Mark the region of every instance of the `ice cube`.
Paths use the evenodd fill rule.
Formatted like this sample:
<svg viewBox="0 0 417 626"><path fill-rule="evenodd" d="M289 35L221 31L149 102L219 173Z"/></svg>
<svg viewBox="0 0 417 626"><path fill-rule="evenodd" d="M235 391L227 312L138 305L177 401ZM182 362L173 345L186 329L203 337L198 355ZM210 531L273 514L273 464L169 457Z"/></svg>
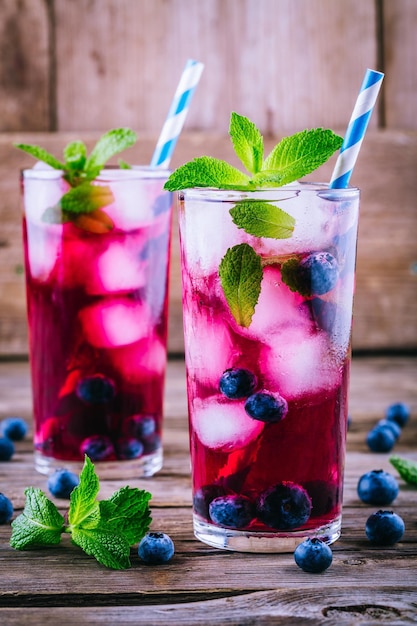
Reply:
<svg viewBox="0 0 417 626"><path fill-rule="evenodd" d="M185 351L188 376L204 384L208 384L217 390L221 375L228 368L233 366L240 355L240 351L234 342L228 325L225 319L220 317L220 314L212 311L206 307L201 307L198 315L186 314Z"/></svg>
<svg viewBox="0 0 417 626"><path fill-rule="evenodd" d="M113 366L123 380L123 385L128 384L135 386L148 382L153 378L159 378L164 375L166 364L166 348L160 339L153 334L130 345L111 349L108 354Z"/></svg>
<svg viewBox="0 0 417 626"><path fill-rule="evenodd" d="M187 265L194 276L198 276L216 271L228 248L240 243L250 241L251 237L233 223L227 207L222 203L212 202L209 207L205 205L199 206L197 202L189 208L186 219L183 224L183 234L184 248L187 252Z"/></svg>
<svg viewBox="0 0 417 626"><path fill-rule="evenodd" d="M244 403L240 401L225 401L223 396L214 396L203 401L199 399L194 400L191 412L191 419L193 427L201 443L211 449L221 449L225 452L231 452L244 447L257 438L265 427L263 423L248 416L244 408Z"/></svg>
<svg viewBox="0 0 417 626"><path fill-rule="evenodd" d="M280 269L275 266L266 266L264 269L260 295L248 331L249 335L260 338L268 337L279 326L291 324L292 325L312 325L312 319L308 308L302 296L297 293L293 292L282 282Z"/></svg>
<svg viewBox="0 0 417 626"><path fill-rule="evenodd" d="M79 313L79 318L86 341L97 348L121 346L133 343L147 336L152 328L151 314L146 303L134 301L121 297L114 297L101 300L82 309Z"/></svg>
<svg viewBox="0 0 417 626"><path fill-rule="evenodd" d="M146 282L146 262L141 262L138 251L127 245L120 242L112 242L106 250L93 259L93 263L86 268L86 292L92 294L102 294L136 290L144 286Z"/></svg>
<svg viewBox="0 0 417 626"><path fill-rule="evenodd" d="M148 197L146 187L140 179L128 178L125 172L116 170L112 176L121 178L107 183L110 187L114 197L114 202L104 208L105 211L113 221L116 227L125 231L137 228L151 222L153 217L153 213L152 208L153 198ZM101 184L107 184L104 179Z"/></svg>
<svg viewBox="0 0 417 626"><path fill-rule="evenodd" d="M306 327L300 326L282 328L280 333L272 334L261 352L260 358L265 387L271 391L278 391L287 401L308 394L312 394L332 389L339 384L341 376L342 356L337 354L332 348L327 335L324 331L306 332Z"/></svg>
<svg viewBox="0 0 417 626"><path fill-rule="evenodd" d="M29 270L32 277L41 281L47 281L51 275L57 259L60 253L62 233L62 225L49 225L45 224L41 225L37 223L26 220L26 225L28 256Z"/></svg>

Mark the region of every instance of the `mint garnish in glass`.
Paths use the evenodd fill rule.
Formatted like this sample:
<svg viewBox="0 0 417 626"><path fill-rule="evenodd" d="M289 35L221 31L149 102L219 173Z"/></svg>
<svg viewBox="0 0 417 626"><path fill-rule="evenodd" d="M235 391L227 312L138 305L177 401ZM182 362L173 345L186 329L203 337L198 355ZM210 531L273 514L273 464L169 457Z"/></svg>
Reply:
<svg viewBox="0 0 417 626"><path fill-rule="evenodd" d="M282 139L265 158L263 136L252 121L233 112L231 116L229 132L235 152L248 173L243 172L222 160L206 156L198 157L180 167L171 174L164 188L170 191L178 191L195 187L251 192L262 189L279 187L298 180L315 170L324 163L341 147L343 139L330 130L319 128L303 131ZM220 263L219 274L222 288L230 309L237 323L244 327L249 327L259 296L265 261L247 244L239 244L229 249ZM291 238L295 224L294 218L273 203L248 197L236 202L230 212L234 224L252 236L277 239Z"/></svg>
<svg viewBox="0 0 417 626"><path fill-rule="evenodd" d="M52 223L63 223L71 221L81 228L94 232L107 232L114 227L110 217L101 209L114 201L113 194L108 186L92 184L110 158L133 145L136 141L136 134L128 128L111 129L101 137L88 156L85 144L81 141L75 141L70 143L65 147L63 155L64 159L61 161L39 146L27 144L15 144L15 146L53 168L62 171L63 177L71 187L69 191L63 195L57 206L47 208L43 217L44 221ZM120 165L125 169L129 167L123 160Z"/></svg>
<svg viewBox="0 0 417 626"><path fill-rule="evenodd" d="M141 540L148 530L151 520L150 511L148 503L151 498L151 494L143 490L126 486L118 490L107 500L97 500L100 485L92 461L87 456L80 477L79 485L71 492L67 523L53 502L38 488L29 487L25 490L26 500L23 512L12 523L12 532L10 544L13 548L20 550L60 544L62 533L69 533L73 542L104 566L114 569L125 569L130 567L130 547Z"/></svg>

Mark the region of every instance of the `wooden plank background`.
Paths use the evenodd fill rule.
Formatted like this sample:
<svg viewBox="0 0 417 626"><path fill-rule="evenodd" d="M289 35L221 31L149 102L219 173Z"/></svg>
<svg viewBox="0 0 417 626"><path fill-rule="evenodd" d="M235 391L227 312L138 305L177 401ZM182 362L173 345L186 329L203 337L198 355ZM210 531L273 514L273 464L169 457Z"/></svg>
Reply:
<svg viewBox="0 0 417 626"><path fill-rule="evenodd" d="M12 147L12 141L39 143L57 154L69 140L82 137L90 146L103 130L124 124L138 130L139 142L132 153L132 160L148 163L186 58L203 60L206 66L171 166L175 166L204 153L234 161L227 133L231 110L250 116L267 136L267 150L283 135L303 128L323 125L344 133L366 66L386 72L384 84L352 181L363 190L359 246L353 346L358 350L417 350L417 251L416 236L417 94L416 0L203 0L1 0L0 5L0 193L0 357L27 354L24 284L22 265L18 177L19 169L33 162ZM182 352L182 339L178 236L174 225L169 351ZM314 177L327 180L334 164L333 160Z"/></svg>

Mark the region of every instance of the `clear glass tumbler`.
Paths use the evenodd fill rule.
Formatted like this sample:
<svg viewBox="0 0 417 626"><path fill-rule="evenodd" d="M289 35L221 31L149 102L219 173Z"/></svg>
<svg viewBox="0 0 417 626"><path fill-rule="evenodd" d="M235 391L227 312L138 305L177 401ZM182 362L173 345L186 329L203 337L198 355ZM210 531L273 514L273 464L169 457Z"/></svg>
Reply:
<svg viewBox="0 0 417 626"><path fill-rule="evenodd" d="M291 552L305 537L317 537L331 544L340 536L347 413L347 401L351 352L351 329L359 203L359 189L332 190L325 184L295 183L279 188L248 192L207 189L189 189L179 193L179 206L185 347L193 492L194 535L207 544L232 550L260 552ZM277 212L284 211L288 228L282 238L256 236L259 220L272 221Z"/></svg>
<svg viewBox="0 0 417 626"><path fill-rule="evenodd" d="M47 474L59 467L81 469L85 454L95 463L99 475L104 477L147 476L159 471L163 463L162 440L163 400L166 363L168 300L172 205L172 195L162 189L170 172L153 168L104 169L93 184L99 186L106 201L103 207L88 213L67 215L60 208L60 199L69 188L60 171L34 168L22 171L23 225L30 355L35 429L34 440L36 470Z"/></svg>

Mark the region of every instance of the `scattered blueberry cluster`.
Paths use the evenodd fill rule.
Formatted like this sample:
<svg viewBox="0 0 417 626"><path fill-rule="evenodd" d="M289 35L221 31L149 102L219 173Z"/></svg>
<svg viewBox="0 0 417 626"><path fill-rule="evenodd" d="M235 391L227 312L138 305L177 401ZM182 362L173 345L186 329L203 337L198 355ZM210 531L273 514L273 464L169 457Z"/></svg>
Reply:
<svg viewBox="0 0 417 626"><path fill-rule="evenodd" d="M0 461L9 461L12 457L15 451L14 441L19 441L25 438L28 428L26 423L21 417L7 417L0 422L0 431L1 435L0 440Z"/></svg>
<svg viewBox="0 0 417 626"><path fill-rule="evenodd" d="M385 419L381 419L367 434L366 442L370 450L374 452L387 452L391 451L400 435L402 429L408 422L410 415L410 408L405 404L401 402L390 405L386 410Z"/></svg>

